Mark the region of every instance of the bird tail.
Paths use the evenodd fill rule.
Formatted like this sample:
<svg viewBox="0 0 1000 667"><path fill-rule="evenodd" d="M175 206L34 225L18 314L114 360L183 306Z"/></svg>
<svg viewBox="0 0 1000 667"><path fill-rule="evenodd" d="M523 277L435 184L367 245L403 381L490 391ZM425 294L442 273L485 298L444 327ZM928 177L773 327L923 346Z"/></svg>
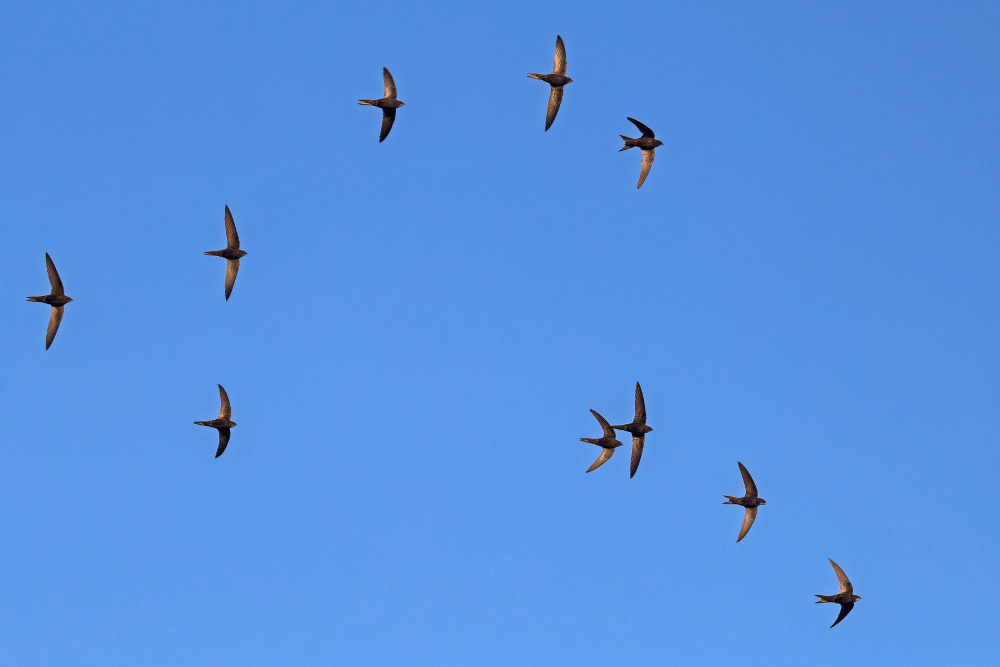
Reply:
<svg viewBox="0 0 1000 667"><path fill-rule="evenodd" d="M835 601L832 598L833 596L820 595L816 594L816 597L821 598L815 602L818 603L831 603Z"/></svg>
<svg viewBox="0 0 1000 667"><path fill-rule="evenodd" d="M40 302L44 303L43 297L31 296L27 296L27 300L31 302Z"/></svg>
<svg viewBox="0 0 1000 667"><path fill-rule="evenodd" d="M580 438L581 441L584 442L591 444L599 444L597 440L596 439L588 438Z"/></svg>
<svg viewBox="0 0 1000 667"><path fill-rule="evenodd" d="M359 104L362 105L378 106L378 105L376 100L366 99L359 99Z"/></svg>
<svg viewBox="0 0 1000 667"><path fill-rule="evenodd" d="M542 79L541 75L534 73L528 73L527 76L534 79L542 80Z"/></svg>
<svg viewBox="0 0 1000 667"><path fill-rule="evenodd" d="M734 497L723 494L728 500L722 504L739 504L735 502L738 498Z"/></svg>
<svg viewBox="0 0 1000 667"><path fill-rule="evenodd" d="M199 425L210 426L212 425L207 422L203 421L195 421L194 424Z"/></svg>
<svg viewBox="0 0 1000 667"><path fill-rule="evenodd" d="M219 250L220 251L205 251L204 253L205 255L216 256L222 256L223 251Z"/></svg>
<svg viewBox="0 0 1000 667"><path fill-rule="evenodd" d="M637 144L633 143L637 140L625 136L624 134L619 136L625 141L625 145L619 152L626 150L635 146Z"/></svg>

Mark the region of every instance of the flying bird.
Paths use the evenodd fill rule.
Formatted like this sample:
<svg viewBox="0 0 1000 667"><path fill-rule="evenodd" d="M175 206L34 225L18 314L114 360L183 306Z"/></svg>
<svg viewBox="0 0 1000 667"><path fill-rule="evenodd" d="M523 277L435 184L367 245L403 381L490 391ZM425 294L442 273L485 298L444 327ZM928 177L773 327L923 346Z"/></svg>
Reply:
<svg viewBox="0 0 1000 667"><path fill-rule="evenodd" d="M62 282L54 265L48 253L45 254L48 276L51 286L51 293L43 296L28 296L27 301L45 303L51 306L51 310L46 337L46 351L51 346L63 317L65 304L74 300L65 296Z"/></svg>
<svg viewBox="0 0 1000 667"><path fill-rule="evenodd" d="M221 402L221 408L218 418L210 421L195 421L194 424L210 427L217 429L219 433L219 443L215 459L222 455L226 448L230 439L231 431L237 424L230 419L232 411L228 396L224 388L218 384Z"/></svg>
<svg viewBox="0 0 1000 667"><path fill-rule="evenodd" d="M396 109L405 105L402 101L397 100L397 93L395 84L392 76L387 68L383 68L384 88L384 97L380 99L360 99L358 104L378 107L382 109L383 115L379 141L380 143L384 141L388 135L393 125L396 115Z"/></svg>
<svg viewBox="0 0 1000 667"><path fill-rule="evenodd" d="M528 73L527 77L548 82L551 87L546 116L545 132L552 125L559 110L563 95L565 85L574 81L565 76L567 65L565 47L561 36L557 35L554 58L554 67L551 74Z"/></svg>
<svg viewBox="0 0 1000 667"><path fill-rule="evenodd" d="M639 383L637 381L635 392L635 415L633 421L629 424L612 426L615 430L627 431L631 433L633 442L631 458L630 477L634 477L643 452L645 434L654 430L646 425L646 413L642 391Z"/></svg>
<svg viewBox="0 0 1000 667"><path fill-rule="evenodd" d="M745 509L745 514L741 529L738 537L737 542L741 541L746 535L755 521L758 506L766 504L765 500L758 497L758 490L750 474L741 462L737 462L745 485L746 493L745 497L734 497L723 494L728 500L722 504L730 504L743 506Z"/></svg>
<svg viewBox="0 0 1000 667"><path fill-rule="evenodd" d="M853 594L853 586L843 571L832 559L828 559L836 573L840 587L838 594L834 595L816 595L819 599L815 603L838 603L842 607L836 620L830 627L832 628L842 621L850 612L853 608L856 602L861 600L861 597Z"/></svg>
<svg viewBox="0 0 1000 667"><path fill-rule="evenodd" d="M227 301L231 295L240 265L240 258L248 254L240 249L240 243L235 224L227 204L225 210L225 222L227 241L227 246L224 250L212 251L205 251L205 255L219 256L227 259L227 266L225 282L225 297Z"/></svg>
<svg viewBox="0 0 1000 667"><path fill-rule="evenodd" d="M603 430L603 436L597 439L589 438L580 438L581 441L597 445L602 447L602 452L594 463L586 472L588 473L598 468L612 456L615 448L622 446L622 443L615 438L615 433L614 429L602 416L592 409L591 412L600 424Z"/></svg>
<svg viewBox="0 0 1000 667"><path fill-rule="evenodd" d="M642 123L632 118L626 117L631 122L638 128L642 135L640 138L633 139L620 134L626 145L619 152L635 147L641 148L642 152L642 163L640 177L638 182L637 189L641 187L648 174L655 157L655 148L664 144L655 138L654 132L648 127Z"/></svg>

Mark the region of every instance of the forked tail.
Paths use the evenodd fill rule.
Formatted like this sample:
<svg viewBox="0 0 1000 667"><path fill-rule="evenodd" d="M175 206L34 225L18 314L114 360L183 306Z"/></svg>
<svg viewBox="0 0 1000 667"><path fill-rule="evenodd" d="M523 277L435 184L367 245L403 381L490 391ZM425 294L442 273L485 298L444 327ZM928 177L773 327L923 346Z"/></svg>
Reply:
<svg viewBox="0 0 1000 667"><path fill-rule="evenodd" d="M619 152L629 149L636 146L635 142L636 140L625 136L624 134L619 136L625 141L625 145Z"/></svg>

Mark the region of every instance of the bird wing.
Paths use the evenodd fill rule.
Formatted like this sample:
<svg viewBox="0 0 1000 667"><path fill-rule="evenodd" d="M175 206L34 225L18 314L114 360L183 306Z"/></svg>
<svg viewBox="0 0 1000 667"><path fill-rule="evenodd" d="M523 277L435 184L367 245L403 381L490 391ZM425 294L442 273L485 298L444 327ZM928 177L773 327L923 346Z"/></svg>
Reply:
<svg viewBox="0 0 1000 667"><path fill-rule="evenodd" d="M635 125L645 137L655 138L655 134L653 132L649 127L638 121L632 118L628 117L626 118Z"/></svg>
<svg viewBox="0 0 1000 667"><path fill-rule="evenodd" d="M225 207L225 223L227 239L227 248L232 249L239 249L240 244L239 239L234 221L227 204Z"/></svg>
<svg viewBox="0 0 1000 667"><path fill-rule="evenodd" d="M50 319L48 325L46 337L46 351L51 346L61 322L64 312L64 308L61 306L52 306L51 309Z"/></svg>
<svg viewBox="0 0 1000 667"><path fill-rule="evenodd" d="M849 602L845 603L841 603L841 609L839 614L836 620L830 627L832 628L843 620L850 612L853 608L855 604L854 602Z"/></svg>
<svg viewBox="0 0 1000 667"><path fill-rule="evenodd" d="M222 455L226 448L230 439L231 429L227 427L221 427L217 429L219 433L219 443L215 459Z"/></svg>
<svg viewBox="0 0 1000 667"><path fill-rule="evenodd" d="M655 150L652 149L648 150L643 149L642 152L642 162L640 178L636 189L640 188L647 176L655 158Z"/></svg>
<svg viewBox="0 0 1000 667"><path fill-rule="evenodd" d="M832 559L828 559L836 572L840 586L839 593L846 593L849 595L853 595L853 586L844 572ZM844 615L846 615L845 611Z"/></svg>
<svg viewBox="0 0 1000 667"><path fill-rule="evenodd" d="M383 116L379 140L380 144L388 135L393 125L396 115L396 108L383 108Z"/></svg>
<svg viewBox="0 0 1000 667"><path fill-rule="evenodd" d="M240 265L240 259L227 259L227 267L225 281L225 298L228 300L233 289Z"/></svg>
<svg viewBox="0 0 1000 667"><path fill-rule="evenodd" d="M64 290L62 282L54 265L48 253L46 253L46 261L48 276L51 286L51 295L64 295Z"/></svg>
<svg viewBox="0 0 1000 667"><path fill-rule="evenodd" d="M383 69L384 87L384 98L396 99L397 95L396 87L392 76L385 66Z"/></svg>
<svg viewBox="0 0 1000 667"><path fill-rule="evenodd" d="M565 76L567 65L565 47L561 36L557 35L556 45L555 46L553 75L554 74Z"/></svg>
<svg viewBox="0 0 1000 667"><path fill-rule="evenodd" d="M639 435L637 436L633 436L633 443L630 468L630 478L635 476L643 451L644 445L644 435Z"/></svg>
<svg viewBox="0 0 1000 667"><path fill-rule="evenodd" d="M227 393L221 384L218 384L221 403L221 407L218 419L230 420L232 412L231 409L231 405Z"/></svg>
<svg viewBox="0 0 1000 667"><path fill-rule="evenodd" d="M615 432L612 426L598 413L592 409L590 410L602 427L604 434L604 436L613 440L615 439Z"/></svg>
<svg viewBox="0 0 1000 667"><path fill-rule="evenodd" d="M747 496L755 499L758 495L758 490L750 474L741 462L738 463L745 486Z"/></svg>
<svg viewBox="0 0 1000 667"><path fill-rule="evenodd" d="M757 507L747 507L745 510L745 515L737 541L740 542L747 534L754 522L757 515Z"/></svg>
<svg viewBox="0 0 1000 667"><path fill-rule="evenodd" d="M561 86L553 86L552 85L547 109L545 131L547 131L553 123L559 110L563 96L564 88Z"/></svg>
<svg viewBox="0 0 1000 667"><path fill-rule="evenodd" d="M613 456L614 452L614 448L602 448L602 452L599 456L586 472L588 473L598 468L602 465L609 459Z"/></svg>
<svg viewBox="0 0 1000 667"><path fill-rule="evenodd" d="M646 424L646 411L644 403L644 399L640 384L637 381L635 392L635 411L634 422L642 424Z"/></svg>

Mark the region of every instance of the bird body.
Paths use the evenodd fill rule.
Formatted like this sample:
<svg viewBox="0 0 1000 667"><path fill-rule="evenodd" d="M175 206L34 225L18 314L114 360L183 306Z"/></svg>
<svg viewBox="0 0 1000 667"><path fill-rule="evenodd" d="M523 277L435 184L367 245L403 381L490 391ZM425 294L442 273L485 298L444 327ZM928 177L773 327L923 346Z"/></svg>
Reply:
<svg viewBox="0 0 1000 667"><path fill-rule="evenodd" d="M588 473L599 467L613 455L615 448L622 446L622 443L616 439L614 430L606 420L599 414L591 408L591 412L601 425L603 430L603 436L600 438L580 438L581 441L602 447L602 451L598 458L586 472Z"/></svg>
<svg viewBox="0 0 1000 667"><path fill-rule="evenodd" d="M219 433L219 442L217 452L215 458L218 458L225 451L231 436L231 428L237 426L236 422L231 421L231 405L225 390L220 383L218 386L220 395L221 406L219 415L216 419L207 421L195 421L194 424L205 426L217 429Z"/></svg>
<svg viewBox="0 0 1000 667"><path fill-rule="evenodd" d="M406 104L398 100L396 88L393 77L386 68L383 68L384 90L384 97L379 99L359 99L359 105L366 105L380 108L383 112L383 118L380 134L379 143L383 142L388 135L394 123L396 115L396 109Z"/></svg>
<svg viewBox="0 0 1000 667"><path fill-rule="evenodd" d="M225 281L225 299L228 301L233 289L240 264L240 258L249 254L240 249L240 242L232 215L226 204L224 214L227 239L227 248L220 250L203 252L207 255L223 257L227 260L227 269Z"/></svg>
<svg viewBox="0 0 1000 667"><path fill-rule="evenodd" d="M834 595L824 595L816 594L816 597L821 598L815 603L836 603L841 606L841 610L836 620L830 627L832 628L841 622L850 612L853 608L856 602L861 600L860 596L854 595L852 584L843 571L835 562L828 558L837 575L840 586L839 592Z"/></svg>
<svg viewBox="0 0 1000 667"><path fill-rule="evenodd" d="M642 123L632 118L628 117L626 118L640 130L642 136L634 139L620 134L626 145L618 151L620 152L635 147L639 147L642 151L642 163L640 177L638 182L637 189L641 187L648 174L655 157L655 148L664 144L663 142L656 139L653 131Z"/></svg>
<svg viewBox="0 0 1000 667"><path fill-rule="evenodd" d="M48 277L50 281L51 291L49 295L35 296L28 296L27 301L44 303L51 306L50 320L47 329L45 350L49 349L59 328L64 312L64 306L73 300L64 294L64 287L56 269L48 253L46 253L46 262Z"/></svg>
<svg viewBox="0 0 1000 667"><path fill-rule="evenodd" d="M554 121L560 107L564 92L564 86L574 81L565 76L567 65L565 47L561 36L557 35L554 58L554 66L551 74L528 73L528 77L549 83L551 87L549 100L547 109L545 131L549 129Z"/></svg>
<svg viewBox="0 0 1000 667"><path fill-rule="evenodd" d="M756 519L758 507L767 503L764 499L758 497L758 493L757 488L750 474L742 463L738 462L739 467L745 484L746 494L744 497L734 497L723 494L728 500L722 504L732 504L741 506L745 508L745 513L744 520L737 541L740 542L746 535Z"/></svg>
<svg viewBox="0 0 1000 667"><path fill-rule="evenodd" d="M632 423L613 426L613 429L629 432L633 439L633 444L630 468L630 478L634 476L640 461L643 451L645 434L654 430L646 424L646 413L643 396L640 384L637 381L635 393L635 415Z"/></svg>

